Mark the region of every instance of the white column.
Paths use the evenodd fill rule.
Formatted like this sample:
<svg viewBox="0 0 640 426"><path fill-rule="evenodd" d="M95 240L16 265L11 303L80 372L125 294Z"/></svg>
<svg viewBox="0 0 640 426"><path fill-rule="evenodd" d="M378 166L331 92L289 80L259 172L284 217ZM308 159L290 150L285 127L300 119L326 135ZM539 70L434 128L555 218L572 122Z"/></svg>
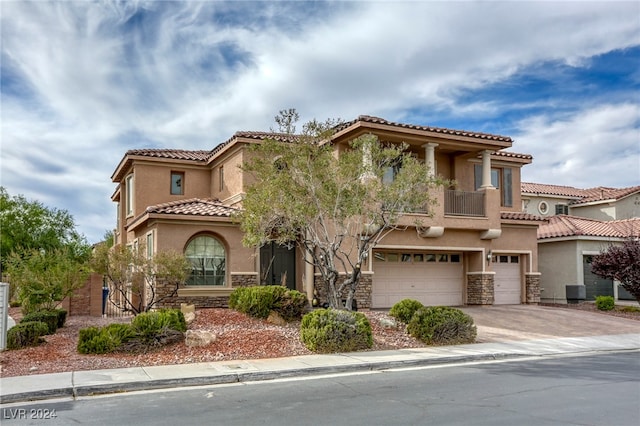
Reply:
<svg viewBox="0 0 640 426"><path fill-rule="evenodd" d="M433 178L435 175L435 148L440 144L434 143L428 143L422 146L425 150L425 164L427 168L428 176Z"/></svg>
<svg viewBox="0 0 640 426"><path fill-rule="evenodd" d="M482 151L482 183L481 188L492 188L491 177L491 161L490 156L493 151L487 150Z"/></svg>

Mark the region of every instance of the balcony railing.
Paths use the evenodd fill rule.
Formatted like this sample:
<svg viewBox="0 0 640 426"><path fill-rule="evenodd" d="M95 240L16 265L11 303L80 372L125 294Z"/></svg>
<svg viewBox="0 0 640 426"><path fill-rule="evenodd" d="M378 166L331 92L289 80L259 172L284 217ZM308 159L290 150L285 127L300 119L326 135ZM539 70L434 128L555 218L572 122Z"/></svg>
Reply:
<svg viewBox="0 0 640 426"><path fill-rule="evenodd" d="M472 192L452 190L446 190L444 208L446 215L479 217L485 217L485 192Z"/></svg>

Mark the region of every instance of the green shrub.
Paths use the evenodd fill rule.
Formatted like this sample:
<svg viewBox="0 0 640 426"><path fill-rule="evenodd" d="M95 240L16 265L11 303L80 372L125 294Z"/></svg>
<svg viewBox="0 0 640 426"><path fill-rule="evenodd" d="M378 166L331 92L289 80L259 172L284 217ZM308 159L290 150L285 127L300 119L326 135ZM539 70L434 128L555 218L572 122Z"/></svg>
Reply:
<svg viewBox="0 0 640 426"><path fill-rule="evenodd" d="M373 344L371 325L364 314L356 312L331 309L317 309L303 316L301 324L301 339L307 348L315 352L325 353L340 352L348 352L371 348Z"/></svg>
<svg viewBox="0 0 640 426"><path fill-rule="evenodd" d="M287 321L300 318L304 312L308 309L308 301L305 295L295 290L290 290L283 286L275 285L266 285L264 286L241 287L235 289L231 294L229 300L229 306L230 308L254 317L263 319L268 317L271 311L275 311L283 317Z"/></svg>
<svg viewBox="0 0 640 426"><path fill-rule="evenodd" d="M295 290L286 290L279 299L275 301L273 308L282 318L288 321L299 319L306 313L309 308L309 303L306 295Z"/></svg>
<svg viewBox="0 0 640 426"><path fill-rule="evenodd" d="M48 332L45 334L54 334L57 330L59 322L59 315L57 312L48 310L41 310L39 311L33 312L26 315L22 318L21 322L30 322L37 321L47 324L48 328Z"/></svg>
<svg viewBox="0 0 640 426"><path fill-rule="evenodd" d="M49 326L45 323L38 321L23 321L8 330L7 335L7 349L17 349L29 346L36 346L42 341L41 337L49 332Z"/></svg>
<svg viewBox="0 0 640 426"><path fill-rule="evenodd" d="M58 318L58 322L57 324L58 328L61 328L65 326L67 315L67 311L64 309L54 309L53 312L57 313Z"/></svg>
<svg viewBox="0 0 640 426"><path fill-rule="evenodd" d="M434 344L443 345L450 344L473 343L477 334L477 330L471 317L458 309L449 307L439 306L437 307L424 307L417 310L414 314L407 327L407 331L414 337L428 344Z"/></svg>
<svg viewBox="0 0 640 426"><path fill-rule="evenodd" d="M102 354L116 351L123 343L122 338L123 334L122 326L131 327L126 324L113 324L101 328L97 327L91 327L79 330L79 335L77 349L79 353L86 354Z"/></svg>
<svg viewBox="0 0 640 426"><path fill-rule="evenodd" d="M615 305L614 297L610 296L597 296L596 299L595 303L598 310L607 311L613 310Z"/></svg>
<svg viewBox="0 0 640 426"><path fill-rule="evenodd" d="M413 299L404 299L394 305L390 310L389 315L406 324L408 324L411 319L416 311L424 306L421 302Z"/></svg>

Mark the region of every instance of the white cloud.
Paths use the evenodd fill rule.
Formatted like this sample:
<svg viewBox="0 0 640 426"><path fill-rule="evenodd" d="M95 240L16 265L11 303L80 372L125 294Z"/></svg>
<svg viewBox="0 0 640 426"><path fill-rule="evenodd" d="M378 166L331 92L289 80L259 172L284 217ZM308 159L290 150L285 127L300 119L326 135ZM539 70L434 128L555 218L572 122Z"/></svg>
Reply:
<svg viewBox="0 0 640 426"><path fill-rule="evenodd" d="M373 114L396 120L413 108L436 111L460 118L494 116L511 101L473 100L460 104L460 94L507 78L520 69L552 60L580 66L597 54L640 44L637 3L586 3L492 2L377 2L316 4L312 3L255 3L189 2L108 2L1 2L3 90L2 111L2 183L12 195L20 193L70 211L93 242L115 223L109 177L126 150L143 146L208 149L225 140L238 130L268 130L278 109L296 107L304 119L335 117L351 119L360 114ZM550 138L580 134L592 129L581 139L599 147L613 132L606 123L583 122L578 115L560 119L552 116L538 116L539 129L551 124L556 133L544 133ZM531 120L524 122L516 149L526 152L532 145L537 171L553 156L526 141L539 140ZM614 135L628 141L638 129L627 119ZM573 143L564 148L582 166L588 159ZM558 179L574 174L576 166L564 165ZM628 111L630 105L611 105L609 109ZM615 151L607 149L608 158L615 158ZM608 177L615 187L615 175Z"/></svg>
<svg viewBox="0 0 640 426"><path fill-rule="evenodd" d="M514 151L530 153L534 156L534 163L523 169L523 181L565 185L583 188L600 186L623 187L640 185L640 106L636 104L623 104L621 105L605 105L585 110L563 118L551 117L543 115L529 118L522 122L519 134L515 136Z"/></svg>

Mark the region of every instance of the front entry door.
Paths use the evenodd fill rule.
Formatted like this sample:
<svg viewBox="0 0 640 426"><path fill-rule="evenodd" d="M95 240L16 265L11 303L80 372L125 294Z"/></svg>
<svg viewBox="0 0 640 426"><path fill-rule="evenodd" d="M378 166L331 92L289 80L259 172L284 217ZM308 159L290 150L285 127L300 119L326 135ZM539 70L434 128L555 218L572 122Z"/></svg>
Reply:
<svg viewBox="0 0 640 426"><path fill-rule="evenodd" d="M261 284L266 285L279 285L283 284L290 289L295 289L295 247L288 248L272 242L267 244L260 249L260 274Z"/></svg>

